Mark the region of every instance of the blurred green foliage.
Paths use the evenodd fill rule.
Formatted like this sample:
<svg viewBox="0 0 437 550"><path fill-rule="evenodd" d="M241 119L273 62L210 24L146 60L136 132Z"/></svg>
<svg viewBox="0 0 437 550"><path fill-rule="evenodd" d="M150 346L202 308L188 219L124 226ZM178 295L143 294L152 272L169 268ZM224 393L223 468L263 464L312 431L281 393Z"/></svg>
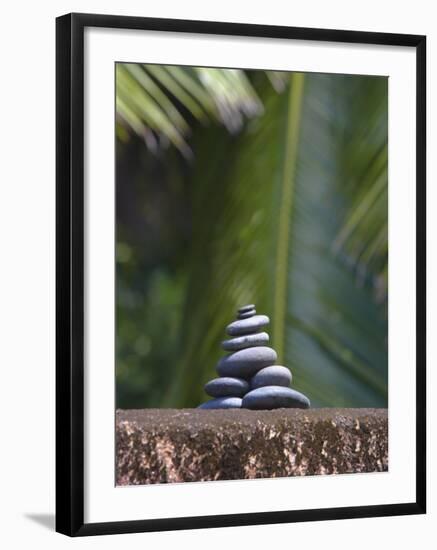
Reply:
<svg viewBox="0 0 437 550"><path fill-rule="evenodd" d="M203 384L214 376L226 325L234 318L236 308L250 301L271 318L270 336L281 362L292 369L295 387L308 395L314 406L387 406L387 79L382 77L290 73L117 64L117 406L123 408L150 407L194 407L204 400Z"/></svg>

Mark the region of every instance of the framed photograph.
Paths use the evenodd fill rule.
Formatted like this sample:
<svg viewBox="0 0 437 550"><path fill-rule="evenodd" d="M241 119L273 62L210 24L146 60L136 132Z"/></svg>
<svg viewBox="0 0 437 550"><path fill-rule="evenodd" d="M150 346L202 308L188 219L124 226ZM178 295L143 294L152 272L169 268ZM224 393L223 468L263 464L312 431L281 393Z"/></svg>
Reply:
<svg viewBox="0 0 437 550"><path fill-rule="evenodd" d="M69 13L57 19L57 409L57 531L75 536L425 513L425 89L425 36Z"/></svg>

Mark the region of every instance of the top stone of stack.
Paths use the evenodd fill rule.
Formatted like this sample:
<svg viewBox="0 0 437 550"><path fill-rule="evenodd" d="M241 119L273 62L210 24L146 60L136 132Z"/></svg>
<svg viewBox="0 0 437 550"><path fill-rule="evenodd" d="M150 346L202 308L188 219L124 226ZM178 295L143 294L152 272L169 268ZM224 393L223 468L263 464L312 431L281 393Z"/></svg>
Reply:
<svg viewBox="0 0 437 550"><path fill-rule="evenodd" d="M247 312L252 310L255 311L255 306L254 304L251 304L243 306L238 309L238 314L247 313Z"/></svg>
<svg viewBox="0 0 437 550"><path fill-rule="evenodd" d="M253 316L256 314L255 305L253 304L249 304L238 309L238 319L245 319Z"/></svg>

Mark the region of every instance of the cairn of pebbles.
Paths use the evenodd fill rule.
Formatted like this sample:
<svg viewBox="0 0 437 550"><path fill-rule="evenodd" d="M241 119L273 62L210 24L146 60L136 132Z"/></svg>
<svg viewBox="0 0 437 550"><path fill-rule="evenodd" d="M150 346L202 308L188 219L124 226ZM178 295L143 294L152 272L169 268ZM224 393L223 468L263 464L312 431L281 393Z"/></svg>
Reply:
<svg viewBox="0 0 437 550"><path fill-rule="evenodd" d="M292 377L290 370L286 367L276 364L277 356L275 350L268 346L269 340L269 334L263 330L270 322L268 316L256 314L255 306L251 304L238 309L238 319L227 326L226 331L231 338L222 343L223 349L231 353L221 359L216 367L219 377L208 382L205 386L205 392L214 399L199 405L200 409L240 408L255 409L300 408L309 408L310 402L306 396L290 388Z"/></svg>

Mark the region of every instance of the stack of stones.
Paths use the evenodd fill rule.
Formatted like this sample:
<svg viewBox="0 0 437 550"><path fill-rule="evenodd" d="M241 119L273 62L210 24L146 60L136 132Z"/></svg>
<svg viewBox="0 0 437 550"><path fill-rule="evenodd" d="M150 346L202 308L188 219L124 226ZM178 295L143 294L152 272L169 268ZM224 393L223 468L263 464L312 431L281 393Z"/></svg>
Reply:
<svg viewBox="0 0 437 550"><path fill-rule="evenodd" d="M277 355L274 349L268 347L269 337L268 333L262 330L270 323L268 316L256 314L255 306L251 304L240 308L237 320L228 325L226 331L231 338L221 343L224 350L230 353L221 359L216 367L219 377L208 382L205 386L205 392L214 399L199 405L200 409L240 408L255 409L299 408L309 408L310 402L306 396L290 388L292 377L290 370L286 367L275 364L277 360Z"/></svg>

